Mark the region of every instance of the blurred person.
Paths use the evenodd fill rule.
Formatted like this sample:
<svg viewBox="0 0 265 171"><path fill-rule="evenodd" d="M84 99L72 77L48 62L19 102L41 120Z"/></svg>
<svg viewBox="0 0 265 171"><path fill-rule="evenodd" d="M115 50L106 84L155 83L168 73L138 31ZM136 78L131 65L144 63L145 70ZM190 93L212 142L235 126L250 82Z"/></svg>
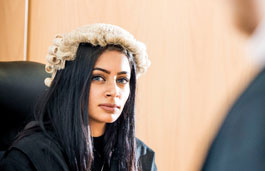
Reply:
<svg viewBox="0 0 265 171"><path fill-rule="evenodd" d="M249 40L247 49L254 61L259 64L261 71L249 85L236 101L228 113L220 129L211 145L202 168L203 171L265 171L265 0L227 0L231 3L237 27L244 33L249 36Z"/></svg>

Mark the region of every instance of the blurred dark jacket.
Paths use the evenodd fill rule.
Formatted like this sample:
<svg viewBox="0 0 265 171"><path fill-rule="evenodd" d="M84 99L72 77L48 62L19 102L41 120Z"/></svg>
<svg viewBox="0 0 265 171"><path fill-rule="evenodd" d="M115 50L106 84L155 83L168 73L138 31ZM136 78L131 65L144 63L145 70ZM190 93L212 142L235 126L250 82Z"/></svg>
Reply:
<svg viewBox="0 0 265 171"><path fill-rule="evenodd" d="M265 171L265 70L262 70L243 93L237 100L227 115L210 148L204 164L202 168L203 171Z"/></svg>

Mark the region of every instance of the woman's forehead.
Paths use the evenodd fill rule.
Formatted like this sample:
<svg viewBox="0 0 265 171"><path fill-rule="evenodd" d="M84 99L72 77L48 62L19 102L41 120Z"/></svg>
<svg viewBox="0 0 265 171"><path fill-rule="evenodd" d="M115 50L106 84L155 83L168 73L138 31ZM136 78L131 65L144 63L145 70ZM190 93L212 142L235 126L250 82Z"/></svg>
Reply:
<svg viewBox="0 0 265 171"><path fill-rule="evenodd" d="M95 65L95 68L100 68L113 72L118 72L125 71L129 73L130 73L130 64L127 56L123 53L115 50L110 50L112 51L106 51L101 55L99 57Z"/></svg>

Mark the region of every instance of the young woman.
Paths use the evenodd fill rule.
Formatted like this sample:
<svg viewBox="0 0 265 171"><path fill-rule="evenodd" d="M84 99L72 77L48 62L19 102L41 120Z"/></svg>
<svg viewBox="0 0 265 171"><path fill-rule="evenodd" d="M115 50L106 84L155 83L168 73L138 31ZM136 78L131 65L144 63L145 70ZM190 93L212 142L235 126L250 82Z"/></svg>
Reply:
<svg viewBox="0 0 265 171"><path fill-rule="evenodd" d="M69 33L61 35L57 35L52 46L49 49L49 53L47 57L46 71L52 74L51 78L45 79L45 83L49 88L38 104L36 112L36 121L29 123L6 153L0 164L0 170L17 170L22 171L34 170L47 171L60 170L83 171L105 171L109 170L114 171L135 171L139 170L148 171L157 171L154 159L154 152L149 148L145 144L135 137L135 102L136 78L148 68L149 64L144 44L135 40L133 36L123 29L117 26L106 24L92 24L77 29Z"/></svg>

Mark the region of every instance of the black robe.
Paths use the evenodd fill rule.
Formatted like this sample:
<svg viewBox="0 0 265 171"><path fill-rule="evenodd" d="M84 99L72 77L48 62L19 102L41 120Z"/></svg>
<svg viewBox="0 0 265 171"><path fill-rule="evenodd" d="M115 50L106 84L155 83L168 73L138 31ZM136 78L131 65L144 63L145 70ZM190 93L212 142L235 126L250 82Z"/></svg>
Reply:
<svg viewBox="0 0 265 171"><path fill-rule="evenodd" d="M0 162L0 171L33 171L35 170L40 171L69 171L69 169L61 148L57 142L53 141L49 138L42 132L36 132L36 133L26 136L13 145L9 150L5 152L4 156ZM136 138L137 148L137 160L142 171L155 171L157 170L155 162L155 153L146 145L140 140ZM114 156L111 162L110 171L117 171L117 161Z"/></svg>

